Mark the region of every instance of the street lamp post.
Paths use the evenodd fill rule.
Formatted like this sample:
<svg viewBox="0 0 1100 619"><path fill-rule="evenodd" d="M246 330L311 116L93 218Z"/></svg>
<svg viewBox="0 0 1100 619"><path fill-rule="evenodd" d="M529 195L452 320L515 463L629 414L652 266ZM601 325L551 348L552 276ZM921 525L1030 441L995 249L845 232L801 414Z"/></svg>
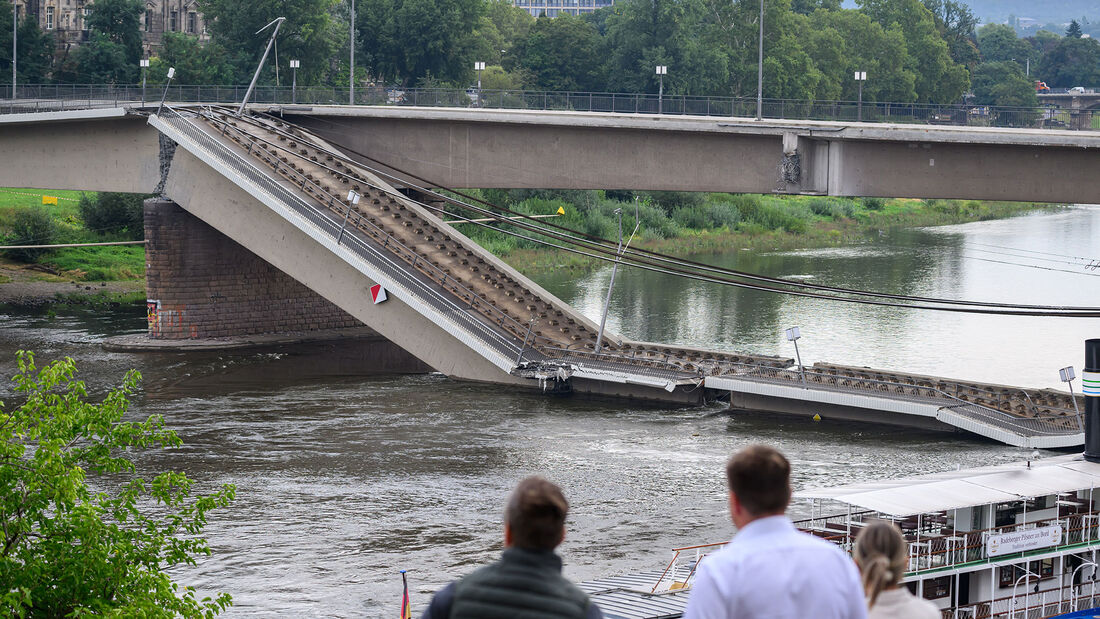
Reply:
<svg viewBox="0 0 1100 619"><path fill-rule="evenodd" d="M801 381L804 387L806 386L806 382L803 364L802 364L798 347L797 342L800 337L800 328L796 326L785 330L786 339L794 343Z"/></svg>
<svg viewBox="0 0 1100 619"><path fill-rule="evenodd" d="M292 103L296 105L296 76L297 70L300 66L300 60L295 59L288 61L293 72L292 85Z"/></svg>
<svg viewBox="0 0 1100 619"><path fill-rule="evenodd" d="M355 66L354 59L355 37L355 4L354 0L350 0L350 54L349 93L349 105L355 105L354 94Z"/></svg>
<svg viewBox="0 0 1100 619"><path fill-rule="evenodd" d="M144 106L146 99L146 86L147 70L150 65L150 60L146 58L138 60L142 71L142 105Z"/></svg>
<svg viewBox="0 0 1100 619"><path fill-rule="evenodd" d="M1072 381L1076 378L1075 371L1073 366L1067 366L1059 370L1060 377L1061 381L1067 383L1071 396L1072 401L1077 415L1079 425L1082 431L1084 430L1084 421L1073 391Z"/></svg>
<svg viewBox="0 0 1100 619"><path fill-rule="evenodd" d="M12 72L12 92L11 97L13 101L16 99L17 77L17 35L18 17L16 4L13 0L12 4L13 8L13 41Z"/></svg>
<svg viewBox="0 0 1100 619"><path fill-rule="evenodd" d="M855 71L855 80L857 81L859 89L857 115L857 121L862 121L862 93L863 85L867 78L867 75L865 71Z"/></svg>
<svg viewBox="0 0 1100 619"><path fill-rule="evenodd" d="M663 76L667 74L667 66L663 65L657 65L655 68L656 75L659 75L659 97L658 104L659 102L658 113L663 114Z"/></svg>
<svg viewBox="0 0 1100 619"><path fill-rule="evenodd" d="M481 75L483 70L485 70L485 62L479 61L475 61L475 69L478 75L477 82L477 101L475 102L478 107L482 106L481 105L481 92L482 86Z"/></svg>
<svg viewBox="0 0 1100 619"><path fill-rule="evenodd" d="M764 24L764 0L760 0L758 52L758 88L757 97L756 120L762 120L762 94L763 48Z"/></svg>
<svg viewBox="0 0 1100 619"><path fill-rule="evenodd" d="M157 110L157 116L159 117L164 104L171 81L174 77L175 73L174 67L170 67L167 73L167 78L163 95Z"/></svg>
<svg viewBox="0 0 1100 619"><path fill-rule="evenodd" d="M259 34L273 25L275 26L264 53L236 114L238 117L242 114L253 91L263 68L274 44L282 23L285 21L286 17L278 17L267 25L260 29L254 34Z"/></svg>

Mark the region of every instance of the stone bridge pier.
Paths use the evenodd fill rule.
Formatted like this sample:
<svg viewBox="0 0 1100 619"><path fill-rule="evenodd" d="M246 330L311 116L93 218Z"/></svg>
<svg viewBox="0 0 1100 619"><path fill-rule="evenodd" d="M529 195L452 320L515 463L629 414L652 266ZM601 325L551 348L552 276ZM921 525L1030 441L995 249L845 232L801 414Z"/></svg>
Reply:
<svg viewBox="0 0 1100 619"><path fill-rule="evenodd" d="M171 201L154 197L144 202L148 328L148 336L158 349L207 347L218 348L241 345L353 339L363 347L363 357L378 363L376 368L397 373L432 371L428 367L329 301Z"/></svg>

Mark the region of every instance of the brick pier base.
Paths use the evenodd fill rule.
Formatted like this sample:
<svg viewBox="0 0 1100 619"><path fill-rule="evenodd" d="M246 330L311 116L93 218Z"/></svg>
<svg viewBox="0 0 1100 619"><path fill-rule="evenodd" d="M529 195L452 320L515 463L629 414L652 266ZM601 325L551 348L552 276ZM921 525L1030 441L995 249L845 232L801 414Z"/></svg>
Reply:
<svg viewBox="0 0 1100 619"><path fill-rule="evenodd" d="M149 338L156 340L232 339L267 334L296 334L307 340L311 334L323 339L334 330L356 329L386 359L390 370L396 372L431 371L427 367L390 342L370 331L363 323L172 202L153 198L145 201L146 275Z"/></svg>

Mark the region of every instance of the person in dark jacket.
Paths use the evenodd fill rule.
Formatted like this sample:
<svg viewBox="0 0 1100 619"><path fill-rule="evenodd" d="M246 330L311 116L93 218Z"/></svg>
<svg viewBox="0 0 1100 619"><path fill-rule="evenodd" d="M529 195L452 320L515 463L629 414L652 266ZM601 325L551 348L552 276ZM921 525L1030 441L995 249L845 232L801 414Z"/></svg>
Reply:
<svg viewBox="0 0 1100 619"><path fill-rule="evenodd" d="M459 580L451 583L435 594L421 619L600 619L604 615L586 594L562 576L562 559L553 551L564 539L568 504L560 488L544 478L534 476L523 479L512 493L505 510L504 535L505 548L499 561L479 569Z"/></svg>

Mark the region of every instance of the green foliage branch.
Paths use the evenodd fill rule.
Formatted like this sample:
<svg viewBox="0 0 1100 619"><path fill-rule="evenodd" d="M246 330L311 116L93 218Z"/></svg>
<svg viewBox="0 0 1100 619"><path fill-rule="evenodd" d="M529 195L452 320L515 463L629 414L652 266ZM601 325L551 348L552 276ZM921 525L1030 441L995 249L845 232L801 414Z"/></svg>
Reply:
<svg viewBox="0 0 1100 619"><path fill-rule="evenodd" d="M26 401L10 411L0 403L0 612L9 617L74 617L92 615L124 617L213 617L232 604L228 593L197 599L195 589L175 584L164 570L170 566L195 563L195 557L211 553L202 533L210 510L230 504L236 489L228 484L213 494L191 497L192 482L180 472L165 472L148 481L135 475L135 465L126 456L126 451L177 447L182 443L157 414L142 421L122 421L128 409L128 397L137 390L140 373L128 372L121 386L97 404L88 402L84 383L76 379L75 361L68 357L38 369L32 353L20 350L14 391Z"/></svg>

